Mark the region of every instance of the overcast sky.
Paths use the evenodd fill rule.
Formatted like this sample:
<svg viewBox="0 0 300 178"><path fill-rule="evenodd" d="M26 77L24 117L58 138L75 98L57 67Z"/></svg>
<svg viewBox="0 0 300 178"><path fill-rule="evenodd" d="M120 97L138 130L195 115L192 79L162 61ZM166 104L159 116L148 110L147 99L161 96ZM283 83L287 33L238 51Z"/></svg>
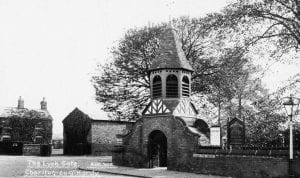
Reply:
<svg viewBox="0 0 300 178"><path fill-rule="evenodd" d="M25 99L25 107L32 108L39 108L42 97L46 97L49 110L54 119L54 136L62 133L62 119L77 106L101 115L100 106L94 102L94 90L90 82L91 75L94 71L97 63L105 63L110 49L122 36L129 28L145 26L150 23L165 22L171 17L178 17L184 15L195 17L203 16L208 13L218 11L227 4L225 0L136 0L0 0L0 106L17 106L17 100L20 95Z"/></svg>

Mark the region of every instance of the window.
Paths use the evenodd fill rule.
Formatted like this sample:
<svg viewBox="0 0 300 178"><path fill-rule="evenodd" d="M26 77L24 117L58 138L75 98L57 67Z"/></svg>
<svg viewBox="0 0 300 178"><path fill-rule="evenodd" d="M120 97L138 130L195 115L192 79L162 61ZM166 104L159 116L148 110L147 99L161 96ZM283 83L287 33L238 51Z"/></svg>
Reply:
<svg viewBox="0 0 300 178"><path fill-rule="evenodd" d="M121 138L117 138L116 143L116 145L123 145L123 139Z"/></svg>
<svg viewBox="0 0 300 178"><path fill-rule="evenodd" d="M153 79L153 98L157 98L162 96L162 81L160 76L156 75Z"/></svg>
<svg viewBox="0 0 300 178"><path fill-rule="evenodd" d="M43 127L43 126L42 122L38 122L35 126L35 129L39 130L40 128L42 131Z"/></svg>
<svg viewBox="0 0 300 178"><path fill-rule="evenodd" d="M189 97L190 90L189 92L190 89L189 88L189 80L187 76L184 76L182 80L182 95L188 97Z"/></svg>
<svg viewBox="0 0 300 178"><path fill-rule="evenodd" d="M173 75L169 75L166 80L166 97L172 98L173 97L178 97L178 80L176 76L172 74Z"/></svg>
<svg viewBox="0 0 300 178"><path fill-rule="evenodd" d="M43 141L43 137L41 136L35 136L35 138L34 143L41 144Z"/></svg>
<svg viewBox="0 0 300 178"><path fill-rule="evenodd" d="M7 141L11 141L11 136L9 135L4 135L2 136L2 140L3 142Z"/></svg>

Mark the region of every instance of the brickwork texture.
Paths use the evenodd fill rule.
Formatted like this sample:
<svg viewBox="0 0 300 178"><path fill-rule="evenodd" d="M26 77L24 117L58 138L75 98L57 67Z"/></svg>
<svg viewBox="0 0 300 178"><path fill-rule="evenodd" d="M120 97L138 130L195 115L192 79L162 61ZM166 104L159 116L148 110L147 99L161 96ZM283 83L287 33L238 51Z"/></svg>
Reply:
<svg viewBox="0 0 300 178"><path fill-rule="evenodd" d="M92 154L95 155L103 155L101 156L108 155L112 155L112 151L114 150L115 146L116 145L120 144L118 140L117 135L121 134L125 134L127 133L129 128L131 127L132 123L124 122L116 122L112 121L110 122L106 121L100 122L102 121L93 121L91 127L91 143Z"/></svg>

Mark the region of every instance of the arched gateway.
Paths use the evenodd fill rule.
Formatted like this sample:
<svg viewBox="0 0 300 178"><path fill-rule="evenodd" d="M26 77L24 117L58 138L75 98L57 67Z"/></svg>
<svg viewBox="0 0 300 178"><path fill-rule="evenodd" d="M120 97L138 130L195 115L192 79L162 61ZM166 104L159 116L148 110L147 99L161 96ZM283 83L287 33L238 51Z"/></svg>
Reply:
<svg viewBox="0 0 300 178"><path fill-rule="evenodd" d="M195 148L199 145L209 144L209 140L205 123L199 123L197 116L198 112L191 101L190 95L191 87L191 77L193 70L185 56L179 40L177 39L175 31L171 28L167 28L162 31L160 39L160 45L156 56L153 60L149 69L150 85L150 90L151 96L150 101L142 113L142 117L135 123L131 131L122 137L123 145L119 146L113 155L113 164L117 165L139 167L167 167L169 170L188 169L187 167Z"/></svg>
<svg viewBox="0 0 300 178"><path fill-rule="evenodd" d="M148 154L149 166L150 168L157 167L166 167L167 165L167 138L162 131L156 130L151 132L148 138Z"/></svg>

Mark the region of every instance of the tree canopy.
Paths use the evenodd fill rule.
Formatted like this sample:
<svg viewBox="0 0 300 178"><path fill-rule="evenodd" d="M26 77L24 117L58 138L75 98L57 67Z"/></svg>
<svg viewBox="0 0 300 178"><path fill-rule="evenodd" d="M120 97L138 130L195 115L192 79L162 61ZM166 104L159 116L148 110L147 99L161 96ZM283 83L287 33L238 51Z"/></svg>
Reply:
<svg viewBox="0 0 300 178"><path fill-rule="evenodd" d="M300 35L299 31L300 25L300 6L298 0L249 0L245 1L241 0L236 0L225 8L222 13L218 13L214 14L216 21L217 25L222 28L229 28L235 30L243 30L243 34L247 28L249 32L248 35L251 33L253 36L249 39L248 44L253 44L259 40L267 39L270 40L274 40L279 49L284 50L294 48L298 49L300 42Z"/></svg>
<svg viewBox="0 0 300 178"><path fill-rule="evenodd" d="M165 24L137 29L129 30L116 48L112 49L113 58L112 62L98 68L102 74L93 76L93 80L96 91L96 100L104 103L104 110L116 113L116 118L121 119L136 119L140 116L141 111L149 101L149 81L148 70L159 46L159 36L163 28L165 28ZM215 92L216 86L219 86L219 91L222 90L222 100L226 97L230 100L234 94L233 86L235 82L239 78L239 74L248 71L243 67L247 64L247 60L243 57L243 50L237 47L230 49L222 49L217 54L212 54L211 52L214 41L208 39L209 32L209 28L213 28L213 26L207 26L207 20L200 19L200 20L185 17L174 20L174 25L179 38L182 42L182 47L188 60L189 60L195 71L192 77L194 81L192 87L193 94L200 93L210 93Z"/></svg>
<svg viewBox="0 0 300 178"><path fill-rule="evenodd" d="M299 40L300 35L299 4L298 0L258 0L248 1L236 0L225 8L219 13L209 14L205 17L197 18L181 17L173 20L172 24L182 44L182 48L194 71L192 75L192 98L196 101L198 109L202 110L201 114L208 118L209 122L216 119L217 107L222 125L226 125L227 118L238 117L243 119L248 127L247 132L249 142L254 143L272 140L279 132L285 120L280 110L280 96L291 84L272 94L263 86L261 79L264 73L259 66L255 65L254 61L266 55L278 61L282 60L282 55L293 52L298 55ZM139 118L142 111L149 101L150 87L148 70L152 61L155 57L160 44L159 36L167 24L159 24L154 26L132 29L128 30L117 46L111 50L112 58L107 64L97 66L99 73L91 77L96 91L96 100L104 104L103 109L114 114L114 119L123 120L135 120Z"/></svg>

